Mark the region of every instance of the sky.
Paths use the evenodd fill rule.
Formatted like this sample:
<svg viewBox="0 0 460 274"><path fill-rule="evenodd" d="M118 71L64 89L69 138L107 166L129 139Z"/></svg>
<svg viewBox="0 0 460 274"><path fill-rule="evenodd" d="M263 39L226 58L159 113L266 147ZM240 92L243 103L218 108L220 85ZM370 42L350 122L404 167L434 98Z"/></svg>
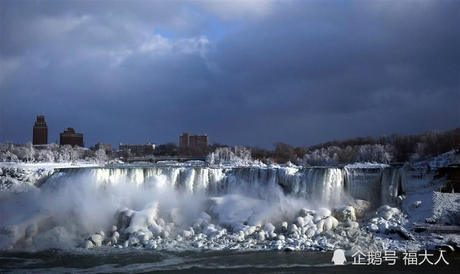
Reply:
<svg viewBox="0 0 460 274"><path fill-rule="evenodd" d="M101 142L115 145L119 143L177 143L180 133L208 134L211 143L235 145L252 145L269 148L276 142L284 142L296 146L306 146L332 140L363 136L421 133L430 130L445 130L460 127L460 1L419 0L357 1L300 0L208 1L40 1L2 0L0 4L0 142L26 143L32 140L32 128L36 115L44 113L49 129L49 142L56 142L60 132L70 126L83 133L86 147Z"/></svg>

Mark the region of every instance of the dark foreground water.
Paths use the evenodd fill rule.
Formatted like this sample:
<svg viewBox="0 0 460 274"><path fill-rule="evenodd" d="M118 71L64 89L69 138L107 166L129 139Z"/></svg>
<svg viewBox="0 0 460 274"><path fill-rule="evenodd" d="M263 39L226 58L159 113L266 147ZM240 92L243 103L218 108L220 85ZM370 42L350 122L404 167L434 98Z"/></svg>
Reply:
<svg viewBox="0 0 460 274"><path fill-rule="evenodd" d="M191 273L202 272L208 273L225 272L265 273L269 272L284 273L298 272L319 273L395 273L460 273L460 252L444 254L449 265L442 264L432 265L425 263L421 265L404 266L403 255L399 254L398 263L394 266L383 265L375 266L371 265L361 266L350 264L354 259L347 257L349 261L345 266L336 266L331 263L332 252L299 252L265 251L248 252L228 251L178 252L142 250L131 249L127 250L115 250L85 250L73 251L51 250L36 252L0 252L0 272L25 272L29 273L40 272L70 272L87 273L91 272L104 273L129 272L133 273L162 271Z"/></svg>

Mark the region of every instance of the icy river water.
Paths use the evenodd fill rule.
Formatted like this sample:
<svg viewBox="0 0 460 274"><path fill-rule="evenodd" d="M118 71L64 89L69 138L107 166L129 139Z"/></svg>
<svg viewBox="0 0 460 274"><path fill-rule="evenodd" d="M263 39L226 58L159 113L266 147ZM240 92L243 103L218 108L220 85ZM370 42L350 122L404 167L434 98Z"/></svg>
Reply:
<svg viewBox="0 0 460 274"><path fill-rule="evenodd" d="M392 266L386 265L354 265L351 257L345 265L334 265L331 261L333 253L329 252L298 251L294 252L272 251L252 251L248 252L236 251L184 251L180 252L133 249L126 250L100 249L102 250L78 251L47 250L39 252L0 252L0 272L54 273L108 273L127 272L134 273L164 271L179 273L214 273L218 272L235 273L291 273L295 272L310 273L431 273L435 272L442 273L457 273L460 265L460 253L449 253L444 256L449 264L430 265L426 263L421 265L405 265L402 259L397 261L396 265ZM404 256L400 254L400 259Z"/></svg>

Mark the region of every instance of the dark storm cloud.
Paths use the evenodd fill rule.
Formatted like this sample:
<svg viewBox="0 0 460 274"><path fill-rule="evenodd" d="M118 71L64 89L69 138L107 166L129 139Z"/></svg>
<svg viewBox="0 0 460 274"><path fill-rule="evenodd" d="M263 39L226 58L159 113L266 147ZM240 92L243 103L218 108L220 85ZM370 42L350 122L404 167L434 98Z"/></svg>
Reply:
<svg viewBox="0 0 460 274"><path fill-rule="evenodd" d="M232 144L254 144L269 146L277 140L302 145L354 136L417 132L433 129L446 129L460 126L460 31L460 2L456 1L323 1L259 1L212 2L144 1L138 2L104 1L40 2L2 1L0 58L1 126L0 141L26 142L31 139L31 126L36 113L46 113L52 142L64 127L71 125L85 134L88 145L101 141L113 143L124 142L158 142L175 141L182 131L208 133L213 141Z"/></svg>

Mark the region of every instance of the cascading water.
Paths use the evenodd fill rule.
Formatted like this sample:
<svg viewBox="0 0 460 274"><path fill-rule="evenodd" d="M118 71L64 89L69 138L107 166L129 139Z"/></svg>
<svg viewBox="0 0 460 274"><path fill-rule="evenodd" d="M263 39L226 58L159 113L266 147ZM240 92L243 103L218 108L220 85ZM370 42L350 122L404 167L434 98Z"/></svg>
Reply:
<svg viewBox="0 0 460 274"><path fill-rule="evenodd" d="M397 196L403 195L406 176L404 168L384 168L362 169L354 169L344 168L346 186L346 190L353 198L371 201L374 206L378 206L382 204L397 204L398 202Z"/></svg>
<svg viewBox="0 0 460 274"><path fill-rule="evenodd" d="M215 245L228 247L243 241L248 248L252 245L247 237L254 237L261 242L270 239L278 239L277 233L287 233L295 239L306 237L302 248L312 248L312 237L337 226L337 221L326 208L330 209L350 204L354 198L371 201L376 206L383 202L394 202L396 197L401 194L404 174L400 170L386 169L357 169L281 167L254 167L220 168L197 166L149 166L151 167L62 169L53 175L37 189L13 196L2 195L0 206L2 217L0 236L0 248L42 247L82 246L82 240L97 232L86 241L86 246L105 244L116 246L134 246L138 245L153 247L166 244L174 238L174 246L184 242L180 239L206 243L211 248ZM289 229L282 222L286 220L295 220ZM274 230L273 225L281 227Z"/></svg>
<svg viewBox="0 0 460 274"><path fill-rule="evenodd" d="M148 168L95 168L75 170L64 170L54 175L48 180L47 184L57 184L61 181L69 178L83 176L97 185L116 185L123 183L137 186L160 185L167 185L177 190L193 193L200 192L215 195L230 193L243 193L265 199L276 197L280 191L286 194L297 196L327 206L339 204L347 199L344 187L345 178L343 170L338 168L259 168L249 167L228 169L201 167L150 167Z"/></svg>

